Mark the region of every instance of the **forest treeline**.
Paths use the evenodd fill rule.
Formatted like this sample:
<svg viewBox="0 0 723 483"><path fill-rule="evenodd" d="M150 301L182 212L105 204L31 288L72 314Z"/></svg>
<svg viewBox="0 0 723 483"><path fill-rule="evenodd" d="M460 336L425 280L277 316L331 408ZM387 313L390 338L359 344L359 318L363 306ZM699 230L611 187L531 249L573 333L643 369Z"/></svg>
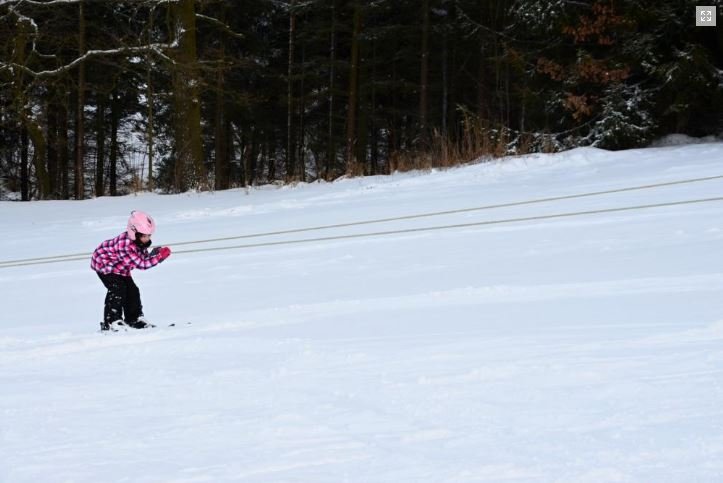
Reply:
<svg viewBox="0 0 723 483"><path fill-rule="evenodd" d="M669 132L700 136L723 133L723 28L695 27L695 1L321 0L117 0L0 0L0 196L16 199L80 199L144 189L171 192L227 188L278 182L330 180L346 175L371 175L406 169L453 165L480 157L565 149L580 145L616 149L637 147ZM143 169L129 160L141 158Z"/></svg>

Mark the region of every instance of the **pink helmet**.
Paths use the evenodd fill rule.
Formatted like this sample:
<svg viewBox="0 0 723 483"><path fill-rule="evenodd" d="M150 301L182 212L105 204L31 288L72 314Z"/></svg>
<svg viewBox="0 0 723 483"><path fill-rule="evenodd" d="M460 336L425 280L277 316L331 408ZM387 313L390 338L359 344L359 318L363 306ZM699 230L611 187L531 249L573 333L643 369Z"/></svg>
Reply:
<svg viewBox="0 0 723 483"><path fill-rule="evenodd" d="M132 211L128 221L127 230L128 235L131 240L136 240L136 233L151 235L154 233L156 226L154 220L147 214L141 211Z"/></svg>

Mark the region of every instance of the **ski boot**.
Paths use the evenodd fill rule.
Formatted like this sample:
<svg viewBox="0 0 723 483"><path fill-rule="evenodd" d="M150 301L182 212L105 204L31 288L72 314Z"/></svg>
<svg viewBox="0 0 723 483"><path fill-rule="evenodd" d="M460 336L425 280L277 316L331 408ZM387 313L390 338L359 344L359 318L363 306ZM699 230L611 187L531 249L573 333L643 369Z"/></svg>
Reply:
<svg viewBox="0 0 723 483"><path fill-rule="evenodd" d="M100 323L100 327L101 331L108 331L117 332L121 330L127 330L128 326L124 321L120 319L112 322L104 322L106 321Z"/></svg>
<svg viewBox="0 0 723 483"><path fill-rule="evenodd" d="M136 321L132 322L124 322L127 326L135 329L139 329L154 328L155 326L156 325L152 324L143 317L141 315Z"/></svg>

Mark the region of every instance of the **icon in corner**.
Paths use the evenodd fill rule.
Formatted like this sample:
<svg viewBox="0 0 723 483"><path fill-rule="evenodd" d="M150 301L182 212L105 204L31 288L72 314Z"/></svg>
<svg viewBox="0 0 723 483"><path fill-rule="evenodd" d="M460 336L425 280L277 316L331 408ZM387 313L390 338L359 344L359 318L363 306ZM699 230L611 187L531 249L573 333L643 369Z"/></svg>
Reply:
<svg viewBox="0 0 723 483"><path fill-rule="evenodd" d="M696 26L716 26L716 16L717 18L716 6L696 6Z"/></svg>

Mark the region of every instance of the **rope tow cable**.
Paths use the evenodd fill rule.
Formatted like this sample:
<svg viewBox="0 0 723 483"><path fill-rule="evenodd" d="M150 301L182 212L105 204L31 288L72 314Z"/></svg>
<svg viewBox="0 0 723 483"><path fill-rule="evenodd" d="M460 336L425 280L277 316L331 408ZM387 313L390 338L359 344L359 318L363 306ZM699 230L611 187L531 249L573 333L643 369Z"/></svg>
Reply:
<svg viewBox="0 0 723 483"><path fill-rule="evenodd" d="M321 230L405 220L470 212L556 201L648 189L707 181L723 178L723 174L707 177L695 178L601 191L552 197L467 208L426 213L387 218L367 220L352 222L278 231L209 239L165 244L173 247L197 244L244 239ZM12 260L0 261L0 268L39 264L40 262L55 263L63 261L73 261L88 257L89 253L76 253L71 254Z"/></svg>
<svg viewBox="0 0 723 483"><path fill-rule="evenodd" d="M617 208L613 208L535 216L458 224L384 231L360 234L331 236L307 239L283 241L209 248L205 248L177 251L173 253L193 253L213 251L274 246L359 238L430 231L434 231L501 224L554 219L605 213L621 212L680 205L696 204L717 201L723 201L723 197L710 198L661 203Z"/></svg>
<svg viewBox="0 0 723 483"><path fill-rule="evenodd" d="M324 225L312 227L284 230L244 235L175 243L169 243L170 246L182 246L186 245L262 237L339 228L405 220L464 213L548 202L618 193L684 184L721 179L723 175L682 180L601 191L552 197L490 205L417 214L336 224Z"/></svg>
<svg viewBox="0 0 723 483"><path fill-rule="evenodd" d="M400 234L424 232L441 230L484 226L532 221L556 219L597 214L621 212L673 206L688 205L719 201L723 201L723 197L708 198L623 207L592 210L525 217L448 225L392 230L368 233L314 238L261 243L220 247L204 248L176 251L176 254L193 253L276 246L349 239ZM86 259L88 256L40 261L19 261L15 263L2 262L6 265L0 265L0 269L3 268L81 260Z"/></svg>

